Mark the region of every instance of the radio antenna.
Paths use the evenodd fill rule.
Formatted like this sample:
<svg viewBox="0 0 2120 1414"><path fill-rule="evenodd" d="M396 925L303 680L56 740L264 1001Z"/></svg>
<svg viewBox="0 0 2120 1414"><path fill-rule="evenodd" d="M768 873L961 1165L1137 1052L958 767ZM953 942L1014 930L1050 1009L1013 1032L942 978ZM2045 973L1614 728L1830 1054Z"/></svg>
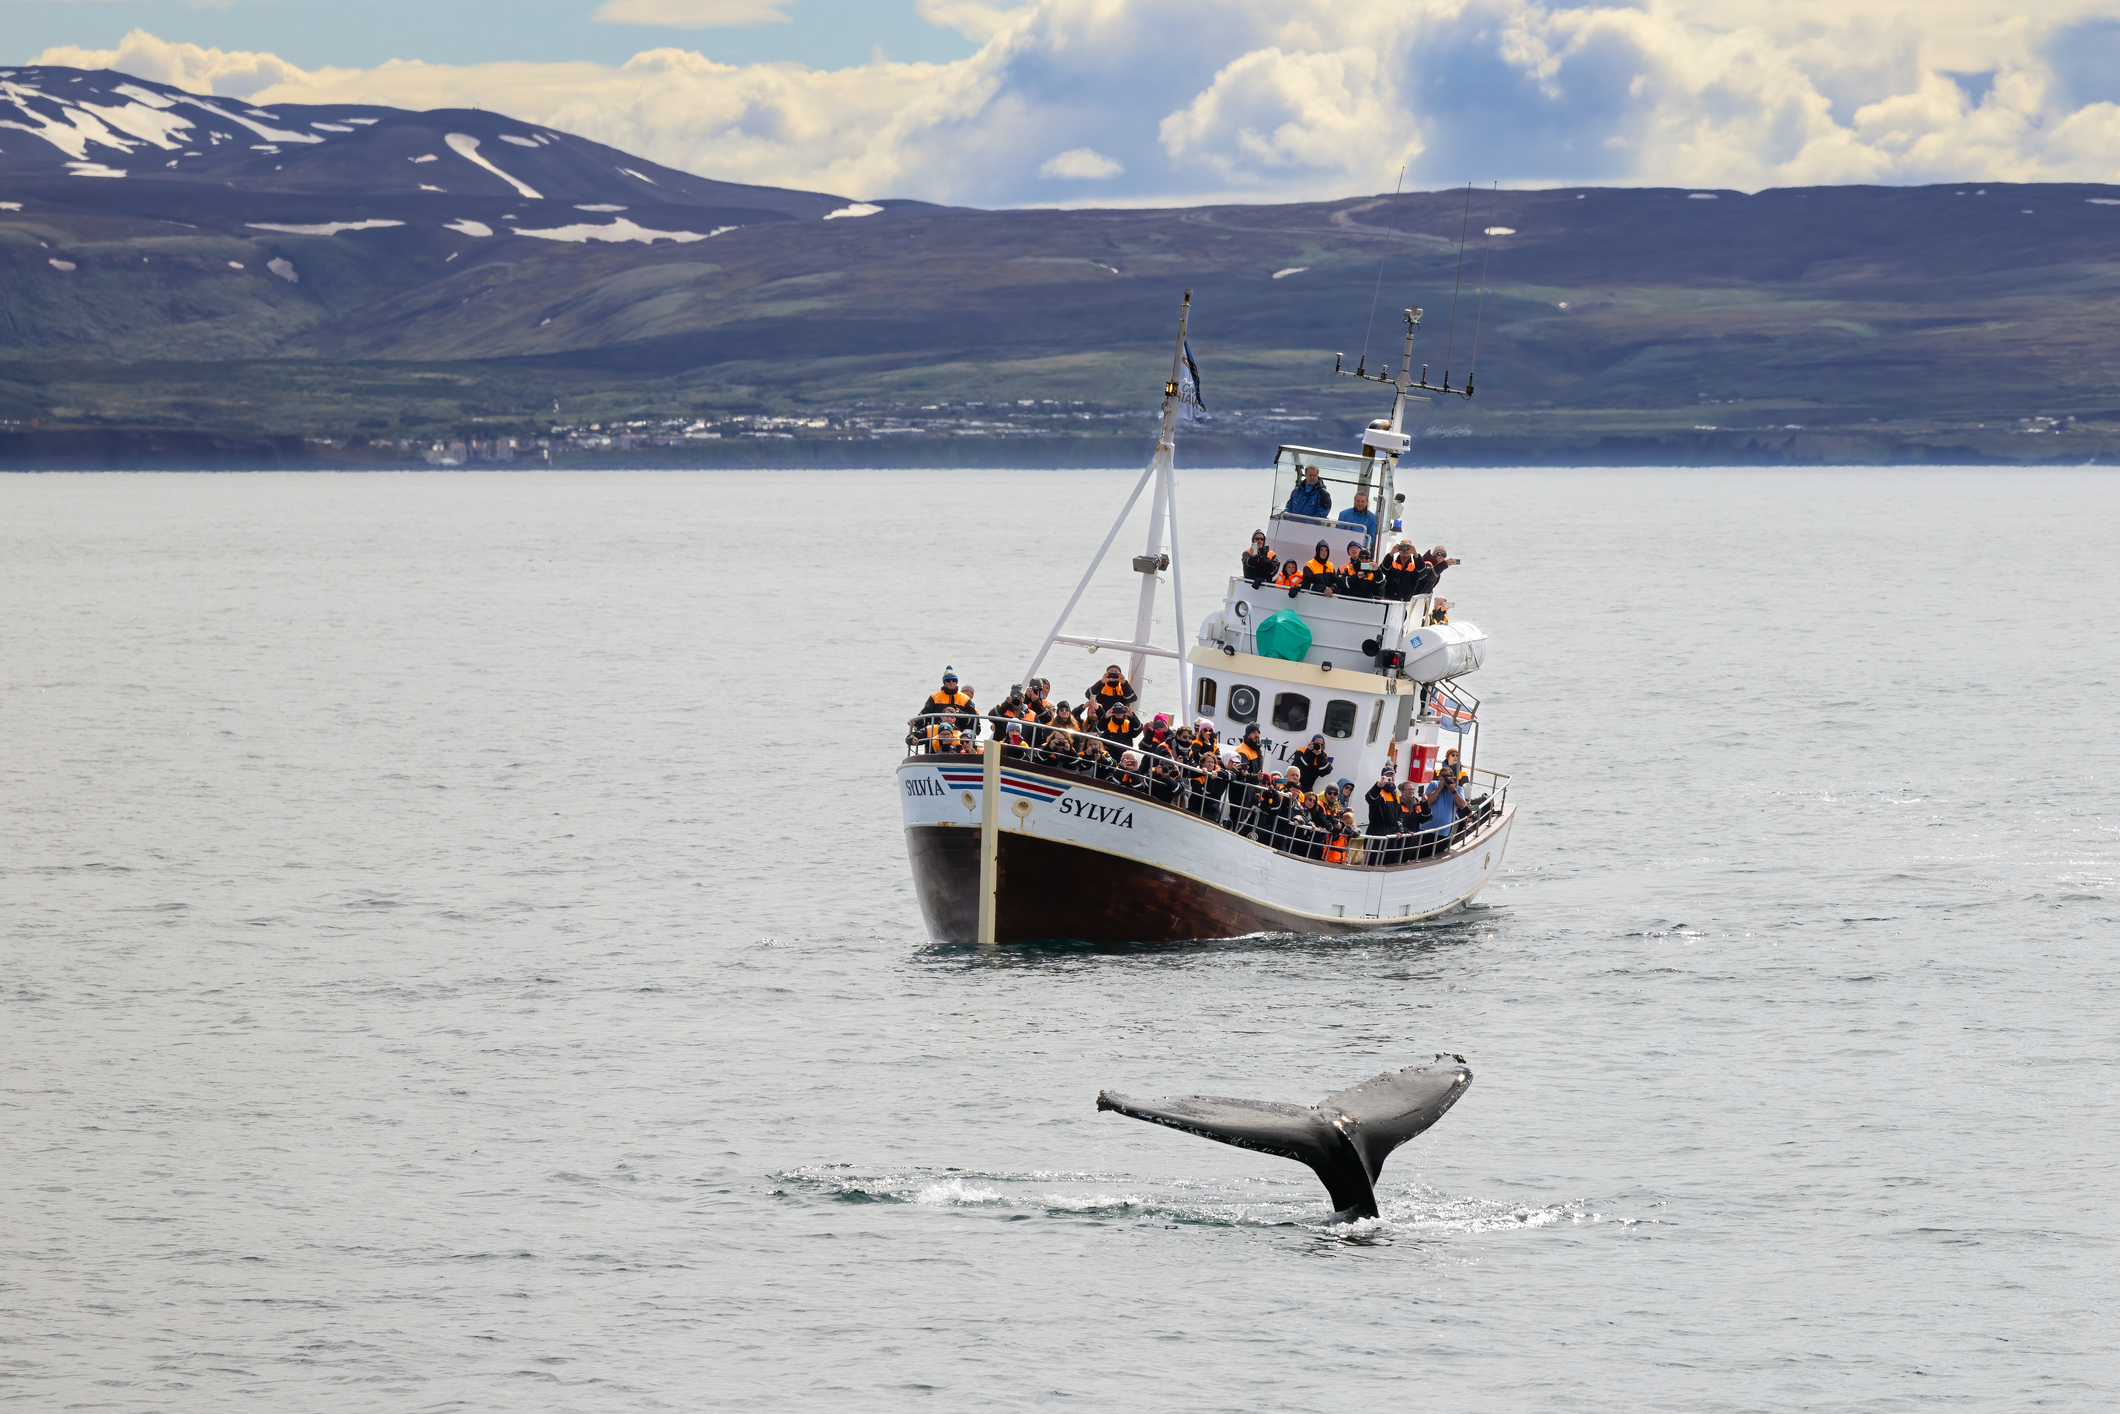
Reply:
<svg viewBox="0 0 2120 1414"><path fill-rule="evenodd" d="M1490 209L1490 220L1485 232L1486 240L1480 279L1479 299L1476 308L1476 319L1471 364L1464 389L1468 395L1472 392L1486 289L1488 267L1490 262L1495 222L1498 211L1498 180L1493 187L1493 197Z"/></svg>
<svg viewBox="0 0 2120 1414"><path fill-rule="evenodd" d="M1378 304L1385 265L1389 254L1389 238L1395 238L1396 218L1399 213L1399 199L1402 192L1405 169L1403 164L1394 190L1392 214L1387 229L1388 237L1386 247L1380 259L1376 285L1373 291L1372 308L1365 331L1365 338L1361 356L1358 362L1358 373L1366 371L1366 353L1373 327L1374 317Z"/></svg>
<svg viewBox="0 0 2120 1414"><path fill-rule="evenodd" d="M1454 284L1450 326L1446 341L1446 350L1444 388L1448 390L1451 353L1454 343L1454 329L1459 290L1462 282L1462 269L1467 235L1469 231L1469 208L1472 185L1468 182L1464 213L1461 223L1461 238L1456 280Z"/></svg>

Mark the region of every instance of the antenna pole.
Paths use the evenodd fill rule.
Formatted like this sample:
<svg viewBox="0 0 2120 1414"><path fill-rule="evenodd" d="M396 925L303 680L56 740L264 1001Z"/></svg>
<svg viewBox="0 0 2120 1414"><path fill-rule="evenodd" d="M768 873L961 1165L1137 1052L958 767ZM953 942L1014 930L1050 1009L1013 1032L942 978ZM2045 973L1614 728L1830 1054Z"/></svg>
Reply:
<svg viewBox="0 0 2120 1414"><path fill-rule="evenodd" d="M1469 210L1471 191L1471 185L1468 181L1463 218L1461 222L1461 239L1456 281L1454 285L1450 327L1446 340L1445 374L1443 388L1448 391L1451 351L1454 346L1454 328L1459 289L1461 288L1462 270L1466 239L1469 229Z"/></svg>
<svg viewBox="0 0 2120 1414"><path fill-rule="evenodd" d="M1419 324L1424 312L1420 307L1413 307L1404 311L1407 327L1406 341L1399 376L1395 383L1395 393L1390 430L1396 432L1403 431L1403 416L1410 389L1418 385L1412 377L1412 351Z"/></svg>
<svg viewBox="0 0 2120 1414"><path fill-rule="evenodd" d="M1387 245L1380 259L1376 285L1373 291L1372 308L1365 330L1365 338L1361 356L1358 360L1358 369L1366 368L1366 354L1373 328L1374 316L1380 298L1381 282L1389 252L1389 240L1395 237L1396 221L1399 211L1405 168L1403 164L1394 190L1391 222L1387 228Z"/></svg>
<svg viewBox="0 0 2120 1414"><path fill-rule="evenodd" d="M1489 225L1485 230L1486 240L1481 273L1471 365L1465 385L1465 392L1469 397L1473 388L1473 379L1476 369L1479 335L1483 316L1484 296L1486 292L1488 267L1491 260L1493 229L1498 211L1498 181L1494 183Z"/></svg>

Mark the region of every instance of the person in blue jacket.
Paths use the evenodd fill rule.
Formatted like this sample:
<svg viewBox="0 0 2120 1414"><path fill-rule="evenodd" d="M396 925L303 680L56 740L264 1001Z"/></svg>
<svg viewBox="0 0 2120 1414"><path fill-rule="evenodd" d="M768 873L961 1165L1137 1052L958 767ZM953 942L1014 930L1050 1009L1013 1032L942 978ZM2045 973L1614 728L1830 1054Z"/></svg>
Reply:
<svg viewBox="0 0 2120 1414"><path fill-rule="evenodd" d="M1295 487L1284 508L1290 514L1323 519L1332 509L1332 499L1329 489L1321 480L1319 467L1314 464L1303 468L1303 478Z"/></svg>
<svg viewBox="0 0 2120 1414"><path fill-rule="evenodd" d="M1373 541L1378 529L1377 517L1369 507L1369 497L1367 491L1359 490L1355 494L1353 506L1340 512L1336 522L1343 524L1358 525L1364 528Z"/></svg>
<svg viewBox="0 0 2120 1414"><path fill-rule="evenodd" d="M1447 848L1454 824L1465 811L1466 803L1459 787L1460 783L1453 768L1439 772L1424 796L1433 816L1429 825L1433 829L1438 853Z"/></svg>

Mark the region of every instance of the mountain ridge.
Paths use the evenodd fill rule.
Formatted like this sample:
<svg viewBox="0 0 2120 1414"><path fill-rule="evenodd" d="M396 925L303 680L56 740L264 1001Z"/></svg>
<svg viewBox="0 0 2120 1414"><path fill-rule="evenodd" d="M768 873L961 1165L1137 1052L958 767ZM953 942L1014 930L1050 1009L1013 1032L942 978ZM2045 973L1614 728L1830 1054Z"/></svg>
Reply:
<svg viewBox="0 0 2120 1414"><path fill-rule="evenodd" d="M524 434L624 415L708 420L826 410L840 421L790 434L818 458L858 455L863 418L898 418L877 458L940 457L938 435L997 450L1109 435L1108 419L1152 404L1164 378L1178 290L1195 290L1194 338L1221 436L1270 451L1277 417L1366 418L1374 390L1330 377L1333 354L1356 360L1383 264L1378 330L1396 330L1398 305L1428 304L1417 360L1463 364L1479 327L1479 396L1419 411L1429 443L1468 460L1638 459L2074 459L2120 452L2120 187L2072 184L1724 191L1577 188L1480 194L1425 192L1273 206L989 211L715 183L547 128L473 110L251 107L107 72L20 68L0 73L0 427L190 429L201 433L407 442L502 426ZM1456 324L1449 314L1462 224L1473 230ZM1371 366L1397 361L1393 332L1367 350ZM692 454L723 461L742 452L734 437Z"/></svg>

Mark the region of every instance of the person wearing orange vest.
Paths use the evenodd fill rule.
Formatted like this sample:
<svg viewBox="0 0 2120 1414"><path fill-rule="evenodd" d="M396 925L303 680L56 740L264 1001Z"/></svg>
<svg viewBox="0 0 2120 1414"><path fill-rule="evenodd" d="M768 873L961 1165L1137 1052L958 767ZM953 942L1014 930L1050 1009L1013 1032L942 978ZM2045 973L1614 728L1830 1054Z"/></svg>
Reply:
<svg viewBox="0 0 2120 1414"><path fill-rule="evenodd" d="M1136 738L1141 735L1143 728L1138 718L1125 705L1114 702L1106 711L1103 721L1097 725L1096 732L1108 747L1130 748L1134 746Z"/></svg>
<svg viewBox="0 0 2120 1414"><path fill-rule="evenodd" d="M1028 723L1034 721L1036 712L1027 702L1022 688L1012 688L1008 697L987 714L994 727L995 736L1005 736L1010 723Z"/></svg>
<svg viewBox="0 0 2120 1414"><path fill-rule="evenodd" d="M1369 816L1368 835L1378 838L1379 863L1398 863L1398 856L1392 844L1387 842L1402 832L1404 810L1399 789L1391 768L1387 766L1378 781L1365 795Z"/></svg>
<svg viewBox="0 0 2120 1414"><path fill-rule="evenodd" d="M1114 702L1131 708L1138 700L1138 695L1117 664L1107 666L1102 678L1092 684L1085 692L1095 711L1101 716Z"/></svg>
<svg viewBox="0 0 2120 1414"><path fill-rule="evenodd" d="M1330 596L1334 594L1339 574L1338 567L1331 561L1329 543L1321 540L1315 544L1313 558L1303 565L1301 588ZM1290 597L1294 597L1296 590L1290 590Z"/></svg>
<svg viewBox="0 0 2120 1414"><path fill-rule="evenodd" d="M1274 587L1287 588L1293 592L1301 587L1303 580L1303 570L1300 564L1292 559L1282 563L1280 570L1272 582Z"/></svg>
<svg viewBox="0 0 2120 1414"><path fill-rule="evenodd" d="M1172 743L1173 739L1167 714L1157 714L1147 726L1142 729L1136 744L1140 750L1166 756L1175 755Z"/></svg>
<svg viewBox="0 0 2120 1414"><path fill-rule="evenodd" d="M916 715L922 717L949 717L957 719L958 724L967 729L976 727L977 711L972 695L959 690L958 678L953 669L946 668L940 688L924 699Z"/></svg>
<svg viewBox="0 0 2120 1414"><path fill-rule="evenodd" d="M1327 831L1323 856L1325 862L1339 864L1346 863L1351 832L1351 817L1342 817L1333 822Z"/></svg>
<svg viewBox="0 0 2120 1414"><path fill-rule="evenodd" d="M1078 769L1080 753L1079 746L1075 738L1065 731L1054 731L1045 734L1040 746L1040 755L1044 764L1064 769Z"/></svg>
<svg viewBox="0 0 2120 1414"><path fill-rule="evenodd" d="M1370 560L1369 552L1365 549L1357 549L1343 570L1343 579L1347 593L1352 597L1369 598L1379 598L1383 591L1383 574Z"/></svg>
<svg viewBox="0 0 2120 1414"><path fill-rule="evenodd" d="M1397 601L1409 601L1416 593L1415 585L1423 564L1413 551L1409 543L1402 541L1382 564L1381 568L1385 597Z"/></svg>
<svg viewBox="0 0 2120 1414"><path fill-rule="evenodd" d="M1326 750L1326 741L1322 734L1316 734L1306 747L1293 754L1290 764L1300 772L1302 788L1307 791L1314 789L1317 778L1331 769L1334 759Z"/></svg>

